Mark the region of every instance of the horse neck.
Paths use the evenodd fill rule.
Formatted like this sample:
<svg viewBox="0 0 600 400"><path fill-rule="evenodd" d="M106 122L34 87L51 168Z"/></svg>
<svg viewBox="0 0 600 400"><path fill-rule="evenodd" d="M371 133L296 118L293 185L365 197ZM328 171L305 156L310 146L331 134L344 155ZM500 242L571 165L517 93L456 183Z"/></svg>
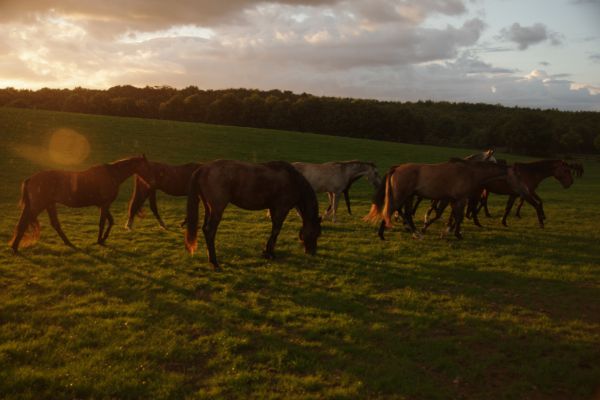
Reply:
<svg viewBox="0 0 600 400"><path fill-rule="evenodd" d="M113 177L119 184L132 175L137 171L138 165L138 159L125 159L106 165Z"/></svg>
<svg viewBox="0 0 600 400"><path fill-rule="evenodd" d="M538 162L519 164L519 166L521 173L525 172L530 181L530 185L535 187L542 181L547 178L554 175L554 160L550 161L544 160Z"/></svg>
<svg viewBox="0 0 600 400"><path fill-rule="evenodd" d="M348 180L352 180L356 178L359 178L368 174L369 170L368 166L366 164L358 163L353 163L349 169L350 173L349 172Z"/></svg>
<svg viewBox="0 0 600 400"><path fill-rule="evenodd" d="M314 191L308 182L303 182L303 184L296 185L300 188L299 199L297 205L298 210L299 210L303 220L303 225L310 221L316 221L318 218L318 203Z"/></svg>

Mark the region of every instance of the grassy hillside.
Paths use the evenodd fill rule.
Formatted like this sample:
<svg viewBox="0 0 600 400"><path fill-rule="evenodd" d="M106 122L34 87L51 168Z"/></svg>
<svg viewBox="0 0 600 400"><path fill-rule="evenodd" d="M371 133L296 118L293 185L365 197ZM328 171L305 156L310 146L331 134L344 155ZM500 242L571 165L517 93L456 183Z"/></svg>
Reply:
<svg viewBox="0 0 600 400"><path fill-rule="evenodd" d="M503 198L490 198L490 208L496 218L483 219L484 230L465 222L463 241L439 239L440 224L433 226L423 241L415 241L397 227L380 243L373 227L360 221L370 206L371 188L361 180L352 189L354 216L340 209L338 223L324 222L317 257L305 256L297 239L299 219L291 213L278 240L277 259L268 262L259 256L271 227L263 212L245 212L230 205L217 234L217 250L224 272L212 273L202 250L193 259L184 251L182 231L176 227L184 212L184 199L159 195L159 208L170 230L161 230L150 213L129 232L123 228L132 180L126 181L112 209L117 223L105 248L95 245L99 215L97 209L58 209L64 230L78 249L66 248L41 214L42 240L14 257L7 246L0 247L0 393L3 398L312 398L543 398L588 399L598 393L600 382L600 270L599 241L600 164L588 160L584 177L566 191L550 179L539 189L548 216L547 227L539 230L532 208L524 208L523 219L510 218L508 230L499 224ZM471 153L467 150L408 145L305 134L182 123L0 108L0 241L7 244L17 219L20 181L41 168L57 167L44 151L53 132L61 127L75 130L89 139L91 153L84 163L70 168L76 169L144 152L150 159L173 163L228 158L261 161L277 159L311 161L358 159L375 161L382 171L394 163L406 161L434 162Z"/></svg>

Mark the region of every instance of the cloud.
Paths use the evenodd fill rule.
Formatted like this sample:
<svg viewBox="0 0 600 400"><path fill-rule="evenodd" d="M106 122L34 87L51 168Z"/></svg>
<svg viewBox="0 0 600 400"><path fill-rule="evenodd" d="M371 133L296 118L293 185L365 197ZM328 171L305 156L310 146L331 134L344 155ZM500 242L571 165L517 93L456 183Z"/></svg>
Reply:
<svg viewBox="0 0 600 400"><path fill-rule="evenodd" d="M596 63L600 63L600 52L598 53L594 53L589 55L589 59Z"/></svg>
<svg viewBox="0 0 600 400"><path fill-rule="evenodd" d="M31 87L70 87L79 86L105 88L119 84L187 86L194 85L208 89L239 87L266 89L284 89L317 94L393 100L416 100L423 99L499 103L510 105L591 109L600 110L600 96L594 96L597 84L576 83L566 74L529 73L526 78L516 70L492 64L478 57L476 50L482 52L480 40L486 28L484 20L469 15L463 0L303 0L260 1L240 0L216 2L186 0L179 2L124 0L116 6L114 0L99 2L56 0L23 1L4 0L0 8L0 57L0 86ZM528 46L539 40L551 41L552 34L544 26L543 35L521 40ZM439 15L451 17L452 24L442 25L429 23ZM506 47L486 51L508 51ZM7 18L7 10L15 15Z"/></svg>
<svg viewBox="0 0 600 400"><path fill-rule="evenodd" d="M520 50L524 50L532 45L547 41L556 46L562 44L562 36L555 32L549 31L545 25L541 23L537 23L529 27L522 26L518 23L513 23L510 27L502 29L498 37L500 39L515 42Z"/></svg>

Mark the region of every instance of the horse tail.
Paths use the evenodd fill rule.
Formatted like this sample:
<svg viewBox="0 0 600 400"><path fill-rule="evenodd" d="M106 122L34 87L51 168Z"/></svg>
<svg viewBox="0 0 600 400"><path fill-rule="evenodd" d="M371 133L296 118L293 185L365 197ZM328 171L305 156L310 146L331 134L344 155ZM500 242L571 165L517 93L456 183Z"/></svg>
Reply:
<svg viewBox="0 0 600 400"><path fill-rule="evenodd" d="M197 247L197 237L199 213L198 211L199 205L199 197L201 193L201 190L198 183L198 178L200 174L200 169L197 169L192 175L188 183L187 198L187 212L185 222L186 226L185 239L185 245L188 252L193 255Z"/></svg>
<svg viewBox="0 0 600 400"><path fill-rule="evenodd" d="M383 176L382 182L377 189L374 195L372 200L372 204L371 208L369 212L363 219L364 221L374 223L378 222L378 221L381 216L385 201L386 189L388 179L391 175L392 171L390 171Z"/></svg>
<svg viewBox="0 0 600 400"><path fill-rule="evenodd" d="M387 174L385 185L385 192L383 210L381 211L382 217L385 222L385 226L389 228L392 226L391 220L391 216L394 210L392 209L393 199L392 182L393 172Z"/></svg>
<svg viewBox="0 0 600 400"><path fill-rule="evenodd" d="M22 210L19 220L15 228L13 236L9 244L16 251L17 249L13 247L18 236L21 234L22 236L20 243L16 243L16 246L27 247L35 243L40 238L40 225L37 216L33 216L31 212L31 208L29 196L29 191L28 187L29 179L27 179L22 183L21 190L21 197L19 203L19 205Z"/></svg>

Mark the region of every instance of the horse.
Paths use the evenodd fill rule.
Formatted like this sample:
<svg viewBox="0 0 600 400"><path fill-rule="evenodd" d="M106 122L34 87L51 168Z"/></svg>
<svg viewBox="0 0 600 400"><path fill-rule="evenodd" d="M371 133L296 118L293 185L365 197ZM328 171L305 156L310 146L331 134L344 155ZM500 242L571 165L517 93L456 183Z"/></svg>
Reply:
<svg viewBox="0 0 600 400"><path fill-rule="evenodd" d="M449 204L449 200L432 200L429 208L425 215L425 224L422 230L424 233L429 226L439 219ZM464 157L464 160L471 161L483 161L497 163L497 161L494 155L495 149L488 149L480 153L477 153ZM476 214L474 216L469 210L473 207L468 207L467 212L467 216L472 215L474 224L479 227L481 227L481 225ZM418 198L413 211L413 217L416 212L416 209L423 198ZM436 214L433 218L429 217L434 210ZM470 206L474 203L470 200Z"/></svg>
<svg viewBox="0 0 600 400"><path fill-rule="evenodd" d="M156 202L156 189L172 196L187 196L187 185L192 173L202 164L196 163L189 163L181 165L171 165L163 163L150 161L149 166L150 171L154 178L155 186L149 186L146 181L138 176L135 179L135 184L129 204L128 209L128 220L126 224L126 229L132 229L133 223L135 216L141 214L141 209L146 199L148 199L150 208L153 214L162 228L166 230L166 226L159 213Z"/></svg>
<svg viewBox="0 0 600 400"><path fill-rule="evenodd" d="M269 209L272 222L272 230L263 252L265 258L270 259L274 257L274 250L278 234L287 215L292 208L296 208L299 212L303 222L299 237L304 244L305 252L312 255L316 254L317 240L321 233L321 219L319 215L317 197L310 184L299 171L289 163L282 161L275 161L258 164L229 160L215 160L201 165L191 176L188 189L185 242L186 249L193 255L197 247L198 209L200 198L204 207L204 222L202 228L207 246L209 262L215 270L220 270L215 251L215 235L224 210L229 203L248 210L256 210Z"/></svg>
<svg viewBox="0 0 600 400"><path fill-rule="evenodd" d="M416 228L412 219L413 208L412 201L414 195L434 200L449 200L452 207L454 220L454 233L457 238L461 239L460 227L463 219L464 207L468 198L478 191L483 183L490 179L508 175L512 181L514 177L512 170L507 167L493 163L480 161L471 161L455 158L447 162L435 164L423 164L409 163L393 166L385 176L385 184L378 189L369 213L364 219L373 223L382 218L378 233L379 237L384 241L384 231L386 227L391 227L391 216L394 211L404 209L404 219L412 233L416 235ZM450 220L448 226L448 232L451 226Z"/></svg>
<svg viewBox="0 0 600 400"><path fill-rule="evenodd" d="M57 216L56 205L58 203L74 208L96 206L100 208L99 230L97 243L103 246L115 221L110 212L110 205L117 197L120 184L133 174L137 174L150 185L155 184L146 157L143 155L120 160L112 163L93 166L84 171L76 172L72 171L50 170L41 171L26 179L21 185L21 214L10 243L14 253L18 252L19 245L24 238L23 247L34 243L39 237L40 229L37 217L43 210L47 211L51 224L66 245L70 247L74 247L63 231ZM109 224L104 231L106 222Z"/></svg>
<svg viewBox="0 0 600 400"><path fill-rule="evenodd" d="M502 225L507 226L507 218L516 199L521 196L521 202L518 207L519 211L524 201L526 201L533 206L536 211L539 225L542 229L544 227L545 213L543 209L543 201L535 191L541 182L548 177L552 176L562 184L563 188L569 188L574 182L572 171L579 177L583 175L583 167L576 163L570 164L562 160L541 160L527 163L514 163L513 167L516 175L525 188L525 193L519 193L502 178L489 181L484 186L487 193L492 193L505 195L509 195L506 205L504 214L502 220ZM483 196L475 213L482 207L487 207L487 196Z"/></svg>
<svg viewBox="0 0 600 400"><path fill-rule="evenodd" d="M579 178L582 177L584 171L582 165L578 163L567 163L567 164L571 170L573 175ZM543 209L543 202L541 198L534 191L530 194L539 202L542 212L543 217L545 220L545 213ZM524 203L526 199L521 197L515 213L518 218L521 218L520 212L521 208ZM487 196L486 199L487 202Z"/></svg>
<svg viewBox="0 0 600 400"><path fill-rule="evenodd" d="M355 160L350 161L340 161L328 162L320 164L299 162L291 163L308 181L316 193L326 192L328 194L329 204L323 218L327 218L330 214L334 223L336 220L336 214L341 193L344 193L349 214L351 214L348 192L351 185L357 180L364 176L373 185L375 189L382 183L374 163Z"/></svg>

